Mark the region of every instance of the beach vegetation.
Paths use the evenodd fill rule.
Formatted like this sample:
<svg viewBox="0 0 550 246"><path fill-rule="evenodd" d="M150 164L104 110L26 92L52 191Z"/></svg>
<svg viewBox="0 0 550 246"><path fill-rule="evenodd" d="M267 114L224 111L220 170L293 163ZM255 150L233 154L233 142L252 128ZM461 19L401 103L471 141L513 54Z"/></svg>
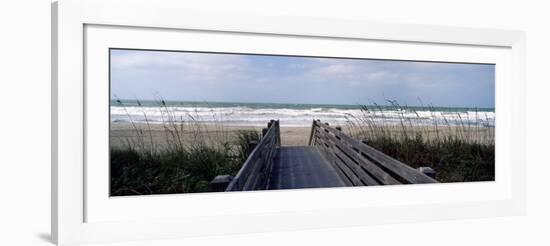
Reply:
<svg viewBox="0 0 550 246"><path fill-rule="evenodd" d="M473 109L474 120L470 118L472 113L462 112L442 112L437 110L432 106L422 106L423 116L416 111L419 107L411 107L400 105L395 100L388 100L389 106L381 106L375 103L369 106L361 106L361 115L347 115L348 122L347 133L386 154L414 168L423 167L430 167L436 171L437 175L436 179L441 182L493 181L495 176L495 157L494 120L489 119L485 114ZM398 112L399 116L397 122L389 122L381 119L388 118L388 112ZM442 118L441 123L433 119Z"/></svg>
<svg viewBox="0 0 550 246"><path fill-rule="evenodd" d="M127 115L134 134L126 139L124 146L110 146L110 192L112 196L162 194L204 192L210 192L209 182L218 175L235 175L250 152L248 142L253 141L259 141L260 136L259 132L253 129L245 129L233 132L225 128L221 118L213 123L204 123L197 114L190 113L187 117L176 117L163 99L159 99L158 104L162 117L162 124L166 134L165 143L155 142L148 117L144 112L145 126L141 126L136 123L128 111ZM117 106L125 107L121 100L116 100ZM141 107L141 103L137 100L137 105ZM191 139L184 137L191 135Z"/></svg>

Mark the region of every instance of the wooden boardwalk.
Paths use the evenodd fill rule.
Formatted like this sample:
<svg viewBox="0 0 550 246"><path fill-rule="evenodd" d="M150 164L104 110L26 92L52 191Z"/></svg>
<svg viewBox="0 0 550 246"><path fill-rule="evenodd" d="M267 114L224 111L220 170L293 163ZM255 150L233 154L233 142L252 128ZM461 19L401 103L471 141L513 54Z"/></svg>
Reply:
<svg viewBox="0 0 550 246"><path fill-rule="evenodd" d="M273 166L267 189L285 189L308 188L335 187L341 187L346 184L341 180L336 171L332 166L322 155L316 147L308 146L297 146L293 147L280 147Z"/></svg>
<svg viewBox="0 0 550 246"><path fill-rule="evenodd" d="M250 142L252 151L235 177L224 175L215 178L211 183L213 190L224 191L239 191L277 189L317 188L328 187L389 185L402 184L436 183L435 174L429 167L424 167L419 170L413 168L375 149L364 142L353 138L342 132L339 127L334 128L317 120L313 121L308 146L281 146L279 121L272 120L268 123L268 127L262 130L262 139L258 142Z"/></svg>

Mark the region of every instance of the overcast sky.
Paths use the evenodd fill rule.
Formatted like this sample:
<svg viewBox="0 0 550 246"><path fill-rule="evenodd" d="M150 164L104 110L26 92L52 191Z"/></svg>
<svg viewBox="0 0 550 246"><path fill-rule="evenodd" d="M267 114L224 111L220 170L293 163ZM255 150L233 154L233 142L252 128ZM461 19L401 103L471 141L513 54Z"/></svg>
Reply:
<svg viewBox="0 0 550 246"><path fill-rule="evenodd" d="M111 50L111 97L123 99L155 99L160 96L168 100L195 101L250 102L333 104L369 104L373 102L384 104L386 98L395 100L402 105L419 105L419 97L423 103L438 106L473 107L494 107L495 90L494 75L494 65L369 60L275 56L195 53L123 50Z"/></svg>

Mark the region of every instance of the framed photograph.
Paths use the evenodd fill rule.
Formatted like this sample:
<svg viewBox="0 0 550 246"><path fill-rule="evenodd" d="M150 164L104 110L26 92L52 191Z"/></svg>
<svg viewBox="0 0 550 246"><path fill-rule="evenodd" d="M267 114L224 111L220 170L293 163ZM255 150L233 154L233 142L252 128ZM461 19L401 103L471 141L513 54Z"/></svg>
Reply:
<svg viewBox="0 0 550 246"><path fill-rule="evenodd" d="M451 219L519 215L524 213L524 109L524 33L517 31L320 19L292 16L262 16L240 13L189 10L181 1L152 1L62 0L52 3L52 108L52 237L57 244L72 244L335 227Z"/></svg>

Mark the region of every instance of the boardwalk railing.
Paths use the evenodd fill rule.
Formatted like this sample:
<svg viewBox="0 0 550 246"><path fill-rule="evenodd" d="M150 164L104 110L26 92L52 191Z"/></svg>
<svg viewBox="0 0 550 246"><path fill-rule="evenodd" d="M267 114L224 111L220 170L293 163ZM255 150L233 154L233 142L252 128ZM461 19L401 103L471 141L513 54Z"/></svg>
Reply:
<svg viewBox="0 0 550 246"><path fill-rule="evenodd" d="M235 177L228 185L226 191L260 190L266 189L267 187L274 160L280 145L280 134L279 121L272 120L268 124L268 128L264 128L262 138L256 147L252 151Z"/></svg>
<svg viewBox="0 0 550 246"><path fill-rule="evenodd" d="M327 160L331 163L347 186L381 185L402 184L436 183L436 180L413 168L385 154L362 142L352 138L341 132L341 130L330 127L327 123L323 124L318 120L314 120L309 141L309 145L317 147L324 155Z"/></svg>

